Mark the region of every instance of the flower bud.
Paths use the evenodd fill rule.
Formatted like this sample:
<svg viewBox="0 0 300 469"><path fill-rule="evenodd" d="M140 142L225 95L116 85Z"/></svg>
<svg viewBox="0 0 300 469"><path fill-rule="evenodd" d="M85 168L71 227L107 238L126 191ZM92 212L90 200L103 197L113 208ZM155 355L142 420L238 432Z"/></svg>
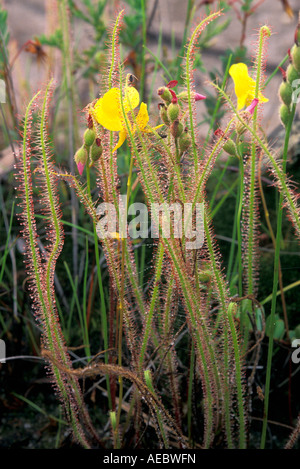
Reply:
<svg viewBox="0 0 300 469"><path fill-rule="evenodd" d="M292 97L292 93L293 91L291 85L288 81L283 81L285 82L282 82L279 88L279 95L283 103L287 106L289 106L291 103Z"/></svg>
<svg viewBox="0 0 300 469"><path fill-rule="evenodd" d="M103 149L102 145L98 146L95 142L91 149L91 159L93 163L101 158L102 152L103 154Z"/></svg>
<svg viewBox="0 0 300 469"><path fill-rule="evenodd" d="M95 140L96 135L95 131L91 128L87 128L84 134L83 141L84 139L84 144L88 147L92 146Z"/></svg>
<svg viewBox="0 0 300 469"><path fill-rule="evenodd" d="M92 129L94 124L93 123L92 115L90 114L88 114L87 119L88 128L91 129Z"/></svg>
<svg viewBox="0 0 300 469"><path fill-rule="evenodd" d="M171 133L174 138L177 138L182 134L183 130L183 125L179 120L175 120L172 124L170 129Z"/></svg>
<svg viewBox="0 0 300 469"><path fill-rule="evenodd" d="M82 175L85 165L88 159L88 153L87 149L84 145L79 149L78 149L76 153L74 158L80 175Z"/></svg>
<svg viewBox="0 0 300 469"><path fill-rule="evenodd" d="M166 105L163 103L159 103L160 112L160 116L163 122L168 126L170 125L170 122L168 118L167 109Z"/></svg>
<svg viewBox="0 0 300 469"><path fill-rule="evenodd" d="M196 92L195 94L194 92L194 98L196 102L200 100L202 100L206 99L206 96L205 96L201 94Z"/></svg>
<svg viewBox="0 0 300 469"><path fill-rule="evenodd" d="M93 145L91 149L91 153L90 154L92 162L94 162L98 160L101 156L103 152L103 148L100 139L96 139L96 141ZM100 144L99 146L97 140L100 140Z"/></svg>
<svg viewBox="0 0 300 469"><path fill-rule="evenodd" d="M284 104L283 103L280 107L279 111L280 119L283 125L286 127L290 119L291 112L290 111L289 107Z"/></svg>
<svg viewBox="0 0 300 469"><path fill-rule="evenodd" d="M251 103L246 109L245 111L248 112L252 115L254 114L255 109L259 102L258 98L254 98Z"/></svg>
<svg viewBox="0 0 300 469"><path fill-rule="evenodd" d="M239 121L236 121L236 123L235 128L238 135L239 136L243 135L246 131L246 127Z"/></svg>
<svg viewBox="0 0 300 469"><path fill-rule="evenodd" d="M291 56L292 62L294 66L298 73L299 71L300 73L300 47L298 47L295 43L290 52Z"/></svg>
<svg viewBox="0 0 300 469"><path fill-rule="evenodd" d="M294 64L289 64L287 68L286 73L287 80L291 85L293 82L293 81L300 78L300 74L297 71L293 65Z"/></svg>
<svg viewBox="0 0 300 469"><path fill-rule="evenodd" d="M168 117L171 122L174 122L178 117L180 109L178 104L176 103L172 103L168 106L167 111Z"/></svg>
<svg viewBox="0 0 300 469"><path fill-rule="evenodd" d="M188 93L187 91L183 91L177 95L178 99L184 102L188 102ZM191 94L194 98L195 102L206 99L206 96L203 95L199 93L195 92Z"/></svg>
<svg viewBox="0 0 300 469"><path fill-rule="evenodd" d="M232 156L236 156L237 154L237 148L235 143L232 139L228 139L223 146L223 150L227 153Z"/></svg>
<svg viewBox="0 0 300 469"><path fill-rule="evenodd" d="M188 102L188 93L187 91L184 91L180 92L177 96L179 101L180 100L184 102Z"/></svg>
<svg viewBox="0 0 300 469"><path fill-rule="evenodd" d="M179 147L181 154L184 152L190 147L191 143L191 137L189 132L187 128L183 131L183 132L179 138Z"/></svg>
<svg viewBox="0 0 300 469"><path fill-rule="evenodd" d="M170 103L171 103L172 99L172 94L170 90L166 87L160 87L157 92L158 92L158 94L165 102Z"/></svg>

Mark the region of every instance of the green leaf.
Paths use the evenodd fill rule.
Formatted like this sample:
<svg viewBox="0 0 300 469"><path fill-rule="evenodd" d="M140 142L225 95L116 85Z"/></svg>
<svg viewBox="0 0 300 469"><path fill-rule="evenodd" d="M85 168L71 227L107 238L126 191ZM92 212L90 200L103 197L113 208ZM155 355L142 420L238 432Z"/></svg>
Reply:
<svg viewBox="0 0 300 469"><path fill-rule="evenodd" d="M273 328L274 326L274 331L273 336L275 340L279 340L283 338L285 331L284 321L283 320L279 318L278 314L275 314ZM270 337L272 324L271 323L271 316L268 316L267 320L266 321L266 336Z"/></svg>
<svg viewBox="0 0 300 469"><path fill-rule="evenodd" d="M42 45L47 45L51 47L56 47L61 50L62 50L63 40L63 36L62 31L59 27L52 35L48 36L47 36L43 34L39 36L38 35L38 39Z"/></svg>
<svg viewBox="0 0 300 469"><path fill-rule="evenodd" d="M8 14L6 10L5 10L0 7L0 32L1 42L2 40L7 47L9 40L9 33L7 27L7 18Z"/></svg>

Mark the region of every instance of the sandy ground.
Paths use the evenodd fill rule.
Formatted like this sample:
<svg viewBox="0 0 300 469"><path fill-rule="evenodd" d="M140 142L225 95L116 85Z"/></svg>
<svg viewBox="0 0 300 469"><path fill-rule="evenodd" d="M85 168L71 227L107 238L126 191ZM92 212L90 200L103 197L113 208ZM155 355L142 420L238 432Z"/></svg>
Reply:
<svg viewBox="0 0 300 469"><path fill-rule="evenodd" d="M300 6L300 0L288 0L294 12L293 20L284 12L281 0L265 0L248 20L245 45L249 48L249 52L255 52L253 45L256 39L258 28L264 24L270 25L273 33L269 41L267 69L267 73L270 74L286 54L288 50L292 45ZM55 4L55 0L2 0L3 5L8 9L8 21L11 38L11 48L14 53L28 40L39 34L47 33L50 24L45 19ZM148 12L152 12L153 5L157 2L156 12L149 30L149 46L155 52L159 29L162 28L163 36L163 45L169 48L170 40L172 33L179 44L183 34L186 9L188 4L187 0L147 0ZM204 50L202 55L205 66L208 71L215 69L221 69L220 55L228 48L233 49L239 45L241 34L241 24L237 17L231 13L232 20L229 27L212 42L210 49ZM45 71L43 67L34 64L29 54L22 53L15 65L15 74L16 88L20 90L23 102L27 102L31 94L45 79ZM272 80L265 91L265 95L271 99L264 109L264 125L268 136L280 125L278 115L278 87L282 80L280 72ZM84 47L88 42L90 35L89 29L83 24L75 23L74 42L78 47ZM198 6L203 2L197 1L194 25L197 19L202 18L205 12L203 8ZM58 80L60 64L59 57L55 57L52 71ZM202 85L208 77L200 73L196 77L200 93ZM108 16L113 19L113 11L120 2L110 2ZM55 26L59 20L55 16L50 15ZM199 112L199 119L201 119L202 105ZM225 14L224 19L219 21L225 21L229 15ZM81 1L77 0L76 4L80 5Z"/></svg>

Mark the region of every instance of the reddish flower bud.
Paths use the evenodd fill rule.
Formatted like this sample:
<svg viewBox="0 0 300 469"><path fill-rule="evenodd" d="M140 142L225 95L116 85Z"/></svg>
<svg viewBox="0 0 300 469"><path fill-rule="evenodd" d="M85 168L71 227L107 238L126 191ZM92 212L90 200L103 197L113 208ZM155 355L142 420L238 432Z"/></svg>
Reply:
<svg viewBox="0 0 300 469"><path fill-rule="evenodd" d="M214 133L215 136L218 137L222 137L224 134L223 130L221 128L217 128Z"/></svg>
<svg viewBox="0 0 300 469"><path fill-rule="evenodd" d="M206 96L200 94L196 92L194 95L195 101L203 100L206 99Z"/></svg>
<svg viewBox="0 0 300 469"><path fill-rule="evenodd" d="M85 165L84 165L79 161L77 165L78 171L80 175L82 175Z"/></svg>
<svg viewBox="0 0 300 469"><path fill-rule="evenodd" d="M178 99L184 102L188 102L188 95L187 91L183 91L178 95ZM201 100L206 99L206 96L202 95L199 93L196 92L192 94L194 98L195 101L197 101Z"/></svg>
<svg viewBox="0 0 300 469"><path fill-rule="evenodd" d="M257 98L255 98L251 101L253 102L247 107L245 111L248 112L252 115L253 115L255 109L259 101Z"/></svg>
<svg viewBox="0 0 300 469"><path fill-rule="evenodd" d="M74 158L77 165L78 171L81 176L88 158L88 154L87 150L85 146L83 146L79 149L78 149L76 153Z"/></svg>

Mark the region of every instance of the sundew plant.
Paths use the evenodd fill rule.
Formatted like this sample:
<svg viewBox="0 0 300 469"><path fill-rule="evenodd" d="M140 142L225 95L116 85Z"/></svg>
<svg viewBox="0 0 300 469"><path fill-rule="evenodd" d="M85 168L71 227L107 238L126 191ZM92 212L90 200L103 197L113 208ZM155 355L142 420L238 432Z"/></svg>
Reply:
<svg viewBox="0 0 300 469"><path fill-rule="evenodd" d="M83 448L220 449L268 448L270 389L278 320L277 312L283 221L287 216L295 241L300 241L300 215L297 186L286 172L288 147L297 105L297 86L300 82L300 30L292 37L287 67L281 62L282 83L278 96L269 96L265 75L268 43L273 39L270 25L259 26L251 65L240 61L228 62L222 82L212 81L206 85L216 97L215 107L222 105L226 113L221 125L211 126L205 142L200 142L197 110L205 104L205 91L195 87L195 63L200 36L224 13L216 10L200 20L188 37L183 52L180 74L162 82L154 93L158 103L152 112L139 88L139 79L127 70L121 55L120 33L124 27L124 13L121 9L110 29L105 61L98 75L98 97L87 103L78 118L85 126L81 142L74 150L74 165L67 171L57 164L48 126L52 100L57 85L52 78L30 101L22 121L22 134L16 167L17 193L20 210L19 216L25 248L25 262L35 319L41 331L40 353L52 382L52 389L62 409L61 419L76 444ZM83 333L78 344L70 341L69 319L57 298L56 271L62 268L60 257L68 240L62 215L60 187L70 190L87 219L82 227L88 234L92 249L87 244L83 266L84 298L80 300L81 285L75 284L67 267L64 271L70 281L74 303L78 310L77 328ZM235 186L236 200L232 219L233 235L227 272L215 232L212 208L207 186L224 156L239 168ZM269 213L261 189L261 166L267 171L276 193L277 212L269 229L274 241L273 284L269 310L263 307L259 294L260 276L259 251L261 220ZM285 137L281 154L274 152L262 127L264 107L276 98ZM300 423L297 415L281 443L282 447L291 448L297 445ZM100 382L101 399L87 400L86 388ZM94 291L97 298L92 335L88 291ZM287 330L286 346L291 357L297 334ZM126 147L129 157L125 177L120 178L120 167ZM72 350L84 350L85 360L74 362ZM40 223L46 236L45 249L40 250ZM89 268L93 269L93 290L88 288ZM260 405L253 414L253 400L257 395ZM66 79L73 85L66 60ZM234 86L234 93L227 93L228 81ZM255 439L251 432L256 417ZM257 376L263 364L264 374Z"/></svg>

